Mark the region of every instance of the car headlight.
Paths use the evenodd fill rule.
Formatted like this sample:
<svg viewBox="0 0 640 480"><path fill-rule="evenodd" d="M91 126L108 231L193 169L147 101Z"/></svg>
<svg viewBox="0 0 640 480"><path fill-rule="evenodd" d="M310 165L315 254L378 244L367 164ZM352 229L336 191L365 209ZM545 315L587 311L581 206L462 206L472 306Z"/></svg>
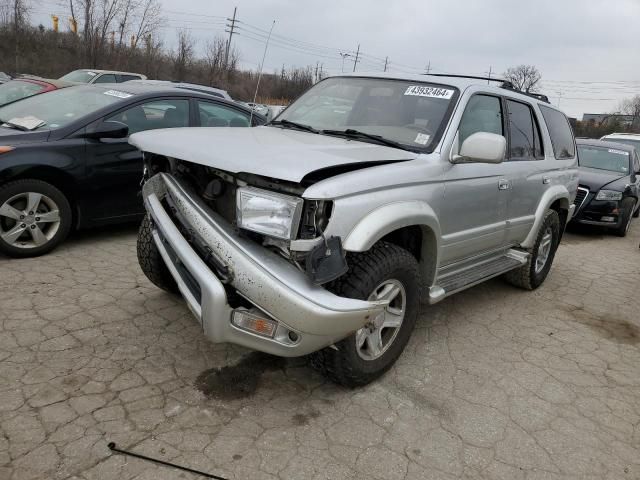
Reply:
<svg viewBox="0 0 640 480"><path fill-rule="evenodd" d="M605 200L614 201L621 200L623 195L622 192L615 191L609 190L600 190L596 196L596 200Z"/></svg>
<svg viewBox="0 0 640 480"><path fill-rule="evenodd" d="M297 233L303 206L303 199L251 187L237 188L237 219L239 227L273 237L290 240L294 238Z"/></svg>

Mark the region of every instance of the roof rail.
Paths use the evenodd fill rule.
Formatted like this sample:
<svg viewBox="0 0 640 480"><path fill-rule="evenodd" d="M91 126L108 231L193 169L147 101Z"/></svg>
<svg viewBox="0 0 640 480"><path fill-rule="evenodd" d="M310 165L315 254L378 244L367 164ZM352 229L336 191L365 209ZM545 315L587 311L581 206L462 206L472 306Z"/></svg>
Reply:
<svg viewBox="0 0 640 480"><path fill-rule="evenodd" d="M495 82L499 82L503 85L508 85L514 88L512 83L505 79L494 77L475 76L471 75L453 74L441 74L437 73L435 74L431 73L433 74L428 74L429 76L446 77L459 78L463 78L492 81Z"/></svg>
<svg viewBox="0 0 640 480"><path fill-rule="evenodd" d="M475 76L471 75L451 74L428 74L431 76L444 77L463 78L492 81L500 83L500 87L534 98L547 103L551 103L546 95L535 93L522 91L515 87L515 85L510 81L505 79L494 77Z"/></svg>

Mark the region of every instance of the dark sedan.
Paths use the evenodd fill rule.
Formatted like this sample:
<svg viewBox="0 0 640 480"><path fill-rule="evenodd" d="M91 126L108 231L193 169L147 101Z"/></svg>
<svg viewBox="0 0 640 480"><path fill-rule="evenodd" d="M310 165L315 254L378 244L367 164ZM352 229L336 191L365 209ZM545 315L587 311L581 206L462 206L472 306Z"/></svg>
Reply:
<svg viewBox="0 0 640 480"><path fill-rule="evenodd" d="M618 236L625 236L629 229L632 217L637 217L640 211L639 193L640 169L640 160L634 147L624 144L595 140L577 139L579 159L579 184L578 193L575 200L576 210L572 222L611 228Z"/></svg>
<svg viewBox="0 0 640 480"><path fill-rule="evenodd" d="M126 141L129 134L152 129L183 127L249 127L251 110L218 97L178 88L122 84L76 86L25 99L0 108L0 252L19 257L40 255L49 251L65 239L72 229L137 220L143 212L143 205L138 194L142 173L142 155ZM253 114L253 125L263 124L265 119Z"/></svg>

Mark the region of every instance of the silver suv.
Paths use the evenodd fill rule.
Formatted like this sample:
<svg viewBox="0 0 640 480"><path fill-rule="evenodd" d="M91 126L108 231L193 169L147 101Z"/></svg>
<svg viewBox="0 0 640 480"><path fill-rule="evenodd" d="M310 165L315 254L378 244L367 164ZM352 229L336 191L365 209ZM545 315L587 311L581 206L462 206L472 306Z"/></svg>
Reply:
<svg viewBox="0 0 640 480"><path fill-rule="evenodd" d="M526 289L535 289L546 279L566 223L573 213L578 180L575 140L566 116L541 99L515 91L511 85L464 77L380 75L343 75L326 79L312 87L269 125L250 129L205 129L157 130L133 135L130 141L145 153L144 199L148 214L141 228L138 241L139 262L148 278L162 289L181 293L206 334L213 342L229 342L276 355L290 357L311 354L312 363L335 381L347 386L365 385L390 368L406 346L417 318L420 302L434 304L455 293L503 273L507 281Z"/></svg>

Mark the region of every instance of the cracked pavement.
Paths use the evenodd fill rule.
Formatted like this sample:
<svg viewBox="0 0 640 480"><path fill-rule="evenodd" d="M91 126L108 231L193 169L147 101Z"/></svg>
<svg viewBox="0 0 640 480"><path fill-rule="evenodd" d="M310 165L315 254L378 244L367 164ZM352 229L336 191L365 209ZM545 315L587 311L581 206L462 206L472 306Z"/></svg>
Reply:
<svg viewBox="0 0 640 480"><path fill-rule="evenodd" d="M78 234L52 254L36 259L12 260L0 257L0 479L31 479L138 480L195 479L196 475L110 452L106 443L233 479L382 479L386 480L449 479L640 479L640 299L640 222L635 222L628 237L623 239L591 231L566 234L547 282L533 293L519 290L497 279L453 296L432 308L425 305L409 346L394 368L380 380L359 390L347 390L326 381L301 359L283 360L207 341L182 301L153 287L140 272L135 256L135 228L128 227Z"/></svg>

